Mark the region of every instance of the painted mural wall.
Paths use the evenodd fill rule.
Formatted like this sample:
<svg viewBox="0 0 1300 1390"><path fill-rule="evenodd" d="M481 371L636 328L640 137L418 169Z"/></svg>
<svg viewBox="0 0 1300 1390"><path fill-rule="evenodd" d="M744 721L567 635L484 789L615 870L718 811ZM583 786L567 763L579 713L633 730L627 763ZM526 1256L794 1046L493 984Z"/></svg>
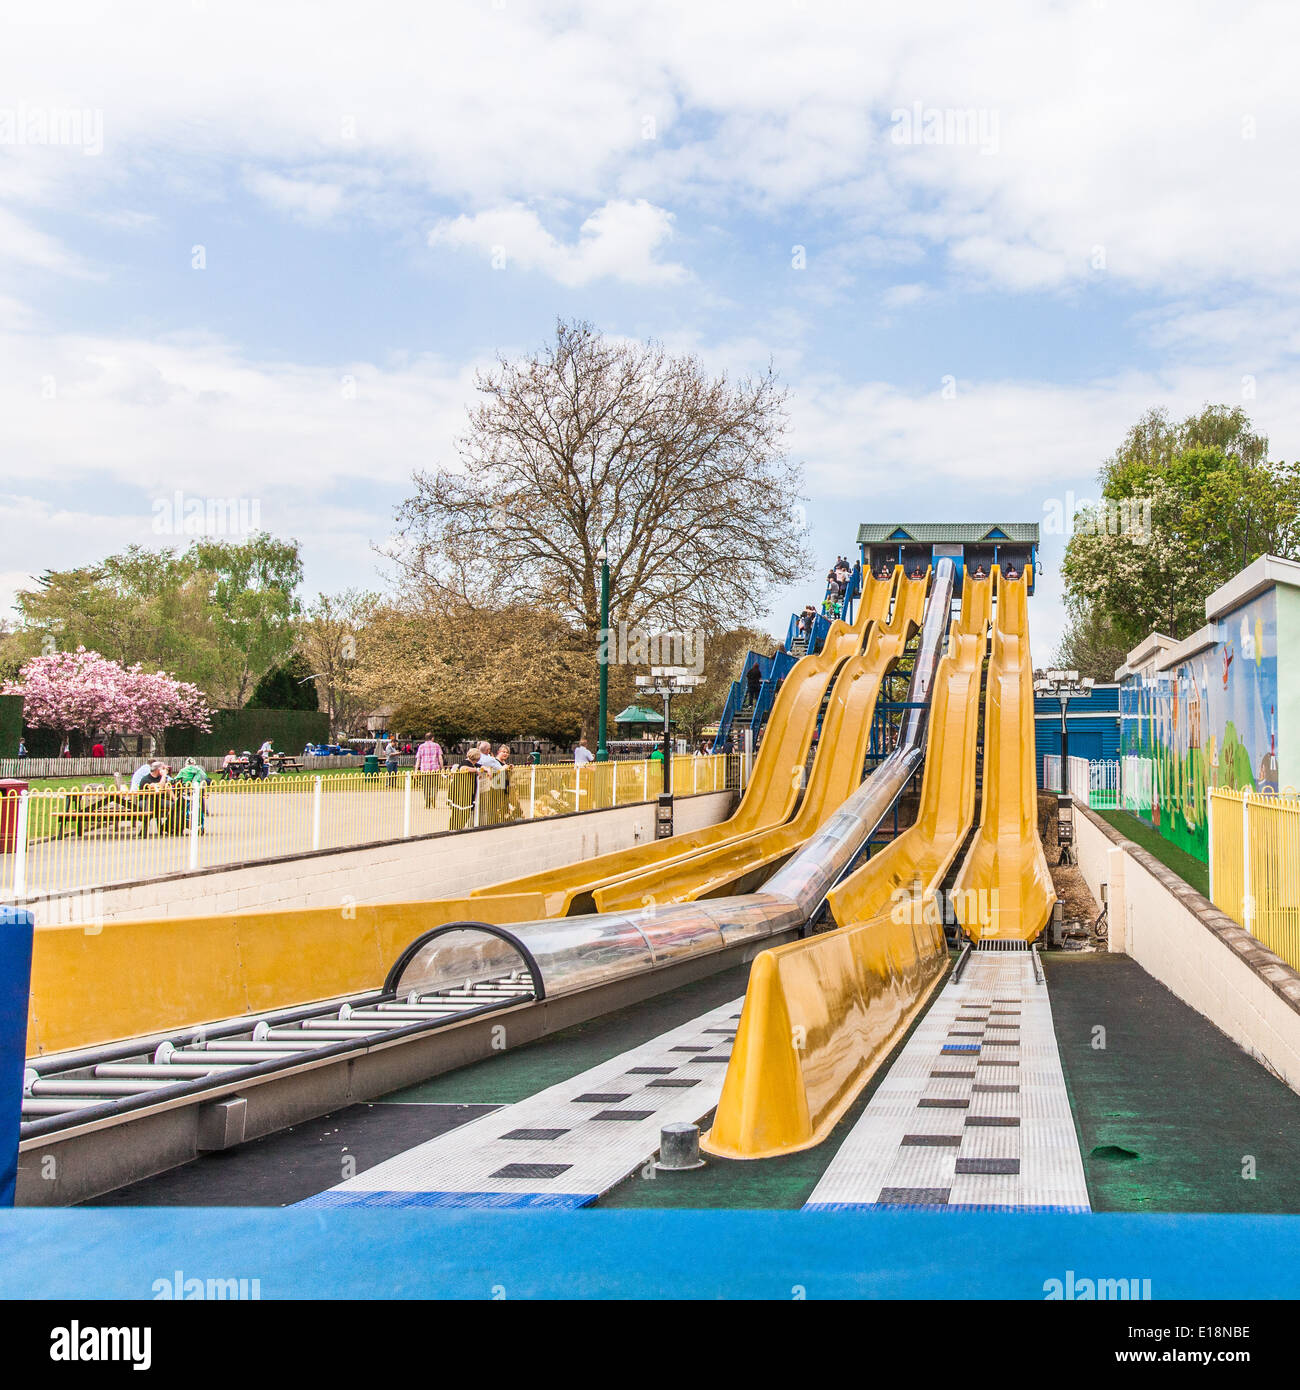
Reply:
<svg viewBox="0 0 1300 1390"><path fill-rule="evenodd" d="M1263 791L1278 791L1278 688L1276 592L1269 590L1219 620L1222 636L1218 642L1173 669L1152 676L1130 676L1120 688L1121 754L1152 760L1151 804L1138 809L1167 839L1203 860L1207 860L1206 789L1212 786Z"/></svg>

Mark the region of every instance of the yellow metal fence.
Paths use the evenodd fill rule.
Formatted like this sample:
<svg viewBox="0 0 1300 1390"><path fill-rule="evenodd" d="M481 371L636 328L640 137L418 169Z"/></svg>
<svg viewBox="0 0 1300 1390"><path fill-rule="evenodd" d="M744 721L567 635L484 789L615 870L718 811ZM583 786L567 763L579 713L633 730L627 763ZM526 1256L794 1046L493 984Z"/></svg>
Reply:
<svg viewBox="0 0 1300 1390"><path fill-rule="evenodd" d="M503 773L462 771L330 774L235 781L212 780L193 785L175 782L161 788L132 791L105 784L29 791L0 797L0 890L17 899L38 892L82 889L305 853L631 804L655 798L663 789L663 762L646 760L567 765L519 765ZM733 755L686 755L673 758L673 792L686 795L738 786L740 759Z"/></svg>
<svg viewBox="0 0 1300 1390"><path fill-rule="evenodd" d="M1208 791L1209 823L1210 894L1214 903L1295 969L1300 970L1300 798L1214 788Z"/></svg>

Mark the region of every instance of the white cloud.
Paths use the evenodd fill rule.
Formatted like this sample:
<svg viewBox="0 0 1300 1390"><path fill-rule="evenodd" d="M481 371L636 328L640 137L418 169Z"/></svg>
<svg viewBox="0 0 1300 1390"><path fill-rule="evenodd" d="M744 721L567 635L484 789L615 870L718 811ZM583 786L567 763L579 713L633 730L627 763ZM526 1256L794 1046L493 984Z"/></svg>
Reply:
<svg viewBox="0 0 1300 1390"><path fill-rule="evenodd" d="M514 205L442 221L429 234L429 246L477 250L499 268L514 265L546 274L570 289L606 277L641 285L661 285L681 282L688 274L681 265L656 259L662 245L672 238L672 214L641 199L634 202L611 200L587 217L579 229L577 240L572 245L563 243L546 230L536 212L523 206Z"/></svg>
<svg viewBox="0 0 1300 1390"><path fill-rule="evenodd" d="M928 286L920 283L902 283L888 288L881 295L882 302L887 309L906 308L932 298L933 293Z"/></svg>
<svg viewBox="0 0 1300 1390"><path fill-rule="evenodd" d="M341 210L344 200L344 190L341 185L304 178L289 178L267 171L251 171L245 180L250 190L269 204L309 222L322 222L328 220Z"/></svg>
<svg viewBox="0 0 1300 1390"><path fill-rule="evenodd" d="M1121 14L1114 6L932 0L925 8L678 0L633 9L587 0L556 16L544 6L391 4L361 24L347 0L321 0L310 23L247 1L177 8L163 27L145 0L104 8L93 0L64 0L59 26L31 26L0 52L0 87L27 103L103 112L104 155L31 146L4 151L27 172L0 181L17 202L74 210L138 171L183 181L214 162L261 172L260 190L305 217L336 212L353 175L376 181L372 196L409 201L412 221L428 214L427 199L473 209L644 199L657 210L846 219L839 231L900 247L918 240L947 254L959 275L1024 291L1085 282L1100 249L1111 281L1166 290L1218 282L1300 284L1300 243L1292 234L1300 199L1293 169L1300 128L1291 57L1300 46L1300 8L1273 3L1206 0L1190 23L1183 0L1156 0ZM919 105L947 116L970 112L997 141L901 144L891 138L890 113ZM532 252L580 276L583 259L564 258L533 231Z"/></svg>

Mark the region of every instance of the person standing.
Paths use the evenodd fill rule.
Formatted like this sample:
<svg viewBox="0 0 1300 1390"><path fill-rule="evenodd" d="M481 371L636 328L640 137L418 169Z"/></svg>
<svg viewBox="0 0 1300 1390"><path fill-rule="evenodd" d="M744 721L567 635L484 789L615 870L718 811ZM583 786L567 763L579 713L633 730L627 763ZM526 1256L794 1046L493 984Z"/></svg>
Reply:
<svg viewBox="0 0 1300 1390"><path fill-rule="evenodd" d="M595 756L588 747L585 737L580 737L573 751L574 766L580 768L594 761Z"/></svg>
<svg viewBox="0 0 1300 1390"><path fill-rule="evenodd" d="M199 766L194 758L190 756L178 773L175 780L179 785L179 790L183 798L183 813L185 828L191 823L192 799L193 791L196 784L199 789L199 821L198 834L205 835L206 791L207 775L203 768Z"/></svg>
<svg viewBox="0 0 1300 1390"><path fill-rule="evenodd" d="M385 745L383 751L385 762L385 770L388 775L392 776L397 773L399 752L398 747L394 740L390 736Z"/></svg>
<svg viewBox="0 0 1300 1390"><path fill-rule="evenodd" d="M750 665L746 675L746 679L749 705L756 704L762 683L762 673L756 661Z"/></svg>
<svg viewBox="0 0 1300 1390"><path fill-rule="evenodd" d="M481 756L477 747L472 747L465 756L465 762L453 769L448 788L448 801L450 812L450 830L460 830L466 828L472 820L476 801L479 794L479 760Z"/></svg>
<svg viewBox="0 0 1300 1390"><path fill-rule="evenodd" d="M438 785L440 780L436 774L442 771L444 764L443 749L435 739L433 733L429 732L422 743L418 746L415 756L415 770L421 781L426 809L436 804Z"/></svg>

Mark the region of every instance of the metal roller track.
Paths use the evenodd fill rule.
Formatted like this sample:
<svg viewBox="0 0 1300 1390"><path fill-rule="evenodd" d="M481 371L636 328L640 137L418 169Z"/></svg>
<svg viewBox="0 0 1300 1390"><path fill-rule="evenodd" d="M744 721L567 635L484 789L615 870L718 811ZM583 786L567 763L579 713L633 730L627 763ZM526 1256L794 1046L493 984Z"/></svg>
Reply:
<svg viewBox="0 0 1300 1390"><path fill-rule="evenodd" d="M185 1095L238 1076L264 1075L328 1053L335 1044L368 1044L391 1035L419 1032L452 1021L536 999L534 984L525 971L515 971L503 977L460 988L410 995L402 1000L371 994L309 1013L269 1015L164 1039L145 1051L138 1041L54 1059L49 1066L28 1066L24 1079L21 1139L28 1140L55 1132L69 1123L116 1117L136 1108Z"/></svg>

